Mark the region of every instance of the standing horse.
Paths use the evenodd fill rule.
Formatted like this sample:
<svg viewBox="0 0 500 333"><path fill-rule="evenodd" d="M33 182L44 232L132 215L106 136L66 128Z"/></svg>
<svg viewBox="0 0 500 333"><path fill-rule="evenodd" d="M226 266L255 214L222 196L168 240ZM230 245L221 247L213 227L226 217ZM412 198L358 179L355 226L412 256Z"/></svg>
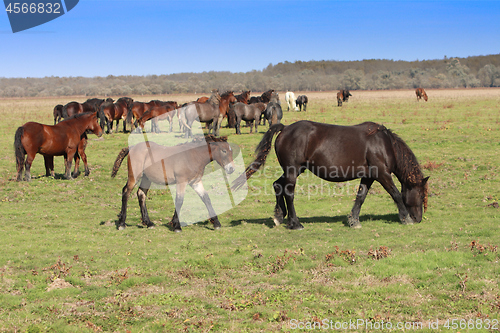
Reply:
<svg viewBox="0 0 500 333"><path fill-rule="evenodd" d="M281 120L283 116L283 113L281 108L281 104L279 100L279 95L277 92L273 92L270 101L267 105L265 110L262 114L264 117L263 124L265 125L266 120L268 121L269 125L270 126L274 124L280 123Z"/></svg>
<svg viewBox="0 0 500 333"><path fill-rule="evenodd" d="M271 89L261 94L261 96L253 96L248 100L248 104L261 103L267 103L270 101L271 95L274 91L274 89Z"/></svg>
<svg viewBox="0 0 500 333"><path fill-rule="evenodd" d="M255 103L247 105L243 103L237 102L231 106L230 112L234 114L234 118L236 130L236 134L241 134L240 125L241 120L246 120L244 121L250 122L250 133L252 133L252 127L255 126L255 133L257 133L258 128L258 124L262 114L266 109L266 105L263 103Z"/></svg>
<svg viewBox="0 0 500 333"><path fill-rule="evenodd" d="M416 93L417 101L420 101L421 97L422 99L423 97L426 102L428 99L428 97L424 89L422 88L416 88L415 93Z"/></svg>
<svg viewBox="0 0 500 333"><path fill-rule="evenodd" d="M245 104L249 104L250 92L250 90L246 90L248 91L242 91L242 93L238 95L235 95L236 100Z"/></svg>
<svg viewBox="0 0 500 333"><path fill-rule="evenodd" d="M107 121L107 132L110 133L113 129L113 121L116 121L116 128L117 132L120 119L124 120L123 121L123 132L126 133L126 119L130 105L133 103L133 99L128 97L121 97L114 103L110 102L106 102L102 103L100 108L106 117Z"/></svg>
<svg viewBox="0 0 500 333"><path fill-rule="evenodd" d="M299 111L302 111L302 106L303 106L305 113L307 108L308 99L306 95L300 95L297 97L296 104L298 105L299 109Z"/></svg>
<svg viewBox="0 0 500 333"><path fill-rule="evenodd" d="M59 104L55 106L53 111L54 121L54 125L61 121L63 118L62 113L63 105L61 104Z"/></svg>
<svg viewBox="0 0 500 333"><path fill-rule="evenodd" d="M322 179L333 182L342 182L361 178L359 189L348 222L351 227L360 228L359 215L361 207L371 186L376 179L391 196L397 205L400 219L404 225L422 221L422 204L425 212L427 207L428 189L428 177L424 178L416 157L403 140L383 126L372 122L367 122L352 126L341 126L305 121L299 121L286 127L281 124L272 126L266 133L256 149L257 157L244 173L233 182L233 189L238 188L264 164L271 147L272 140L275 134L281 132L275 140L275 151L279 162L283 170L283 175L273 183L276 196L274 220L277 225L283 222L283 218L288 214L288 228L293 229L302 229L295 211L294 202L294 195L297 177L307 169ZM402 185L401 194L392 179L393 172Z"/></svg>
<svg viewBox="0 0 500 333"><path fill-rule="evenodd" d="M88 99L84 103L74 102L76 101L70 102L63 106L62 113L62 118L67 118L72 116L78 114L86 112L96 112L100 110L101 104L105 102L105 100L103 99L94 98ZM113 103L113 100L109 97L106 101Z"/></svg>
<svg viewBox="0 0 500 333"><path fill-rule="evenodd" d="M176 101L168 101L164 102L156 101L156 104L147 111L134 123L134 127L140 127L144 129L145 122L152 119L151 128L151 132L159 133L160 131L157 121L167 119L169 122L169 132L173 132L173 118L176 110L178 106Z"/></svg>
<svg viewBox="0 0 500 333"><path fill-rule="evenodd" d="M295 96L293 92L287 91L285 94L285 99L287 106L287 111L290 111L291 108L294 111L299 111L295 103L296 99Z"/></svg>
<svg viewBox="0 0 500 333"><path fill-rule="evenodd" d="M126 123L131 127L132 132L135 128L133 124L134 118L136 122L146 111L150 109L154 106L160 105L162 102L158 100L150 100L152 101L146 103L144 102L135 101L131 103L128 110L126 119Z"/></svg>
<svg viewBox="0 0 500 333"><path fill-rule="evenodd" d="M211 96L205 103L193 102L189 103L182 107L178 111L178 116L181 123L184 128L186 137L192 137L192 125L195 120L206 123L209 128L209 135L211 130L215 133L220 112L219 109L219 105L221 98L217 89L214 89ZM213 128L210 130L210 126L213 122Z"/></svg>
<svg viewBox="0 0 500 333"><path fill-rule="evenodd" d="M162 146L150 141L143 142L129 148L123 148L117 157L110 177L115 177L124 158L128 155L128 179L122 191L122 206L117 224L119 230L123 230L126 226L125 222L126 218L128 198L139 179L141 180L137 194L141 211L142 221L148 228L153 228L154 224L149 220L146 204L146 195L152 183L168 185L176 184L175 210L172 221L174 231L178 232L182 231L178 217L183 203L186 186L188 183L200 197L206 206L215 229L222 227L213 208L208 194L203 187L202 180L205 168L214 159L229 175L236 169L233 160L232 150L226 138L217 138L209 136L204 139L170 147Z"/></svg>
<svg viewBox="0 0 500 333"><path fill-rule="evenodd" d="M221 125L224 118L228 117L228 113L231 105L237 102L237 100L232 91L227 91L220 96L221 98L219 104L219 112L220 112L216 126L215 132L214 134L215 136L219 136L220 130Z"/></svg>
<svg viewBox="0 0 500 333"><path fill-rule="evenodd" d="M64 156L65 162L65 179L71 179L70 171L73 157L75 157L75 163L74 177L78 176L78 165L79 157L74 154L79 154L83 158L85 165L85 173L87 176L89 172L84 151L86 144L86 132L89 131L100 137L103 131L98 122L98 117L97 113L92 112L77 115L53 125L45 125L34 122L29 122L18 128L15 134L15 139L14 144L17 169L16 180L20 181L22 176L23 168L25 168L25 180L30 182L31 178L30 169L36 154L38 153L44 156L45 161L46 175L50 175L54 176L54 169L53 156Z"/></svg>

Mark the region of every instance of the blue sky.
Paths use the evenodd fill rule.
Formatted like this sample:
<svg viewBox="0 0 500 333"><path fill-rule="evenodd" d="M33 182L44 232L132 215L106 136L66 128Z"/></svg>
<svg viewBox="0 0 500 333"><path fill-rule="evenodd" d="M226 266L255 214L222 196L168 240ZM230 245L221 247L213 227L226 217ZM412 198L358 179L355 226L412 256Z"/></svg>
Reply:
<svg viewBox="0 0 500 333"><path fill-rule="evenodd" d="M114 75L155 75L186 72L220 71L243 72L263 69L271 63L317 60L353 61L367 59L422 60L494 54L500 53L500 1L308 1L292 1L276 0L258 1L220 0L188 1L81 0L74 9L55 20L22 32L12 33L6 11L0 12L0 77L84 76L88 77Z"/></svg>

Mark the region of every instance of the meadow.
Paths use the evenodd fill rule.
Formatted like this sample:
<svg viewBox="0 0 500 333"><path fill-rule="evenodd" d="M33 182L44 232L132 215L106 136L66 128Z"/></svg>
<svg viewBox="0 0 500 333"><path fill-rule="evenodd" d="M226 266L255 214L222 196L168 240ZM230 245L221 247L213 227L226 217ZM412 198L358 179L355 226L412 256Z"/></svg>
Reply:
<svg viewBox="0 0 500 333"><path fill-rule="evenodd" d="M56 178L46 177L42 156L38 154L31 168L33 181L15 182L14 131L28 120L53 125L52 109L56 105L87 98L0 99L0 221L1 225L0 278L0 332L243 332L346 331L491 332L500 329L500 208L500 89L427 90L429 102L417 102L413 90L383 91L351 91L353 96L341 107L336 107L335 92L306 92L309 98L308 112L284 112L284 125L303 119L342 125L373 121L383 124L401 137L416 155L426 176L430 176L429 206L421 223L401 226L393 200L378 183L374 184L361 210L361 229L349 229L347 221L359 182L327 183L306 172L299 177L295 202L298 216L305 230L291 231L272 222L275 199L272 184L281 173L274 151L270 153L265 167L249 180L247 197L235 207L219 215L222 228L216 231L207 220L184 227L182 233L174 233L168 225L175 208L169 188L150 190L147 201L150 218L156 225L155 229L142 228L135 190L129 202L127 230L117 231L115 224L121 205L121 191L126 181L126 163L115 178L110 177L112 166L119 151L128 145L129 134L118 132L97 137L90 134L86 152L91 170L90 176L63 180L63 157L55 157ZM255 148L268 126L259 126L259 134L249 134L248 128L242 127L242 135L235 135L234 129L222 128L220 133L240 149L245 165L253 161ZM183 103L200 97L192 95L168 95L164 96L130 96L139 101L154 99L173 100Z"/></svg>

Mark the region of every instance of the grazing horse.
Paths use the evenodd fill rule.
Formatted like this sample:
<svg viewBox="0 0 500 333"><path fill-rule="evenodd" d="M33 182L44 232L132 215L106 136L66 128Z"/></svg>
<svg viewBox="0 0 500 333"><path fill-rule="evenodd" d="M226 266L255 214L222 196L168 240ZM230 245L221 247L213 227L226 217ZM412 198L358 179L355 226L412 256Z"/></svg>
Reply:
<svg viewBox="0 0 500 333"><path fill-rule="evenodd" d="M295 103L296 103L296 99L294 93L289 91L288 90L285 94L285 101L287 105L287 111L290 111L291 108L294 111L299 111L299 110Z"/></svg>
<svg viewBox="0 0 500 333"><path fill-rule="evenodd" d="M348 102L350 96L352 96L352 94L350 94L349 90L343 89L341 89L337 94L337 98L338 106L342 106L342 102Z"/></svg>
<svg viewBox="0 0 500 333"><path fill-rule="evenodd" d="M294 195L297 177L307 169L322 179L333 182L342 182L362 178L354 205L348 220L349 226L360 229L359 215L361 207L371 186L376 179L391 196L397 205L400 219L404 225L422 221L422 204L425 212L427 207L428 189L428 177L424 178L416 157L403 140L384 126L371 122L367 122L352 126L340 126L307 121L299 121L286 127L282 124L273 125L266 133L256 149L257 156L254 162L233 182L232 189L238 188L264 164L271 147L272 140L275 134L280 132L275 141L275 151L279 162L283 170L283 175L273 183L276 196L274 220L277 225L282 222L284 217L288 214L288 228L293 229L302 229L296 214L294 204ZM397 177L402 187L400 193L392 180L392 173Z"/></svg>
<svg viewBox="0 0 500 333"><path fill-rule="evenodd" d="M195 120L206 123L209 130L209 135L211 130L215 133L220 113L219 109L219 105L221 98L217 89L214 89L208 101L204 103L194 102L187 103L186 105L179 108L178 113L179 120L184 128L186 137L192 137L192 125ZM213 127L209 126L213 123Z"/></svg>
<svg viewBox="0 0 500 333"><path fill-rule="evenodd" d="M74 157L76 162L73 176L77 177L79 173L78 168L79 156L81 156L85 164L85 174L88 176L89 172L84 151L86 144L86 132L89 131L100 137L103 131L98 122L98 117L97 113L91 112L76 115L54 125L45 125L34 122L29 122L18 128L15 134L14 144L17 169L16 180L20 181L22 176L23 168L25 168L25 180L30 182L31 178L30 169L36 154L38 153L44 156L45 161L46 175L50 175L54 176L54 165L53 160L54 156L64 156L65 162L65 179L72 179L70 172L72 160Z"/></svg>
<svg viewBox="0 0 500 333"><path fill-rule="evenodd" d="M343 96L342 92L337 92L337 102L339 107L342 106L343 100Z"/></svg>
<svg viewBox="0 0 500 333"><path fill-rule="evenodd" d="M420 101L421 97L422 99L423 97L426 102L428 99L428 97L424 89L422 88L416 88L415 93L416 93L417 101Z"/></svg>
<svg viewBox="0 0 500 333"><path fill-rule="evenodd" d="M236 100L245 104L249 104L250 92L250 90L246 90L248 91L243 91L241 94L237 95L235 95Z"/></svg>
<svg viewBox="0 0 500 333"><path fill-rule="evenodd" d="M63 105L59 104L55 106L53 111L54 121L54 125L59 122L63 119L62 114Z"/></svg>
<svg viewBox="0 0 500 333"><path fill-rule="evenodd" d="M236 134L241 134L240 125L241 120L246 120L244 121L250 122L250 133L252 133L252 127L255 126L255 133L257 133L258 128L258 124L262 114L266 109L266 104L262 103L258 103L246 104L239 102L232 105L229 112L235 115L230 117L235 120Z"/></svg>
<svg viewBox="0 0 500 333"><path fill-rule="evenodd" d="M149 220L146 204L146 196L148 191L153 183L164 185L176 184L175 210L172 221L174 231L178 232L182 231L178 217L183 203L186 185L190 185L203 201L209 213L209 217L216 229L221 227L220 223L211 203L209 196L202 183L202 179L206 165L215 160L224 169L226 173L231 174L235 169L231 147L225 138L217 138L209 136L204 139L169 147L159 145L153 142L146 141L131 147L123 148L118 155L114 164L111 177L115 177L124 158L128 155L128 179L122 191L122 206L117 224L119 230L123 230L126 226L125 222L126 218L128 198L139 179L141 180L137 194L141 211L142 221L148 228L153 228L154 224Z"/></svg>
<svg viewBox="0 0 500 333"><path fill-rule="evenodd" d="M109 102L105 102L101 104L101 112L104 113L107 120L106 125L107 123L107 132L110 133L113 129L113 121L116 121L116 131L118 129L119 122L121 118L123 121L123 132L126 133L126 120L128 112L130 106L133 102L133 99L128 97L120 97L115 103Z"/></svg>
<svg viewBox="0 0 500 333"><path fill-rule="evenodd" d="M300 95L297 97L296 104L298 105L299 109L299 111L302 111L302 105L303 107L305 112L307 111L306 108L307 110L308 97L305 95Z"/></svg>
<svg viewBox="0 0 500 333"><path fill-rule="evenodd" d="M167 119L169 122L169 132L173 132L173 118L176 110L178 106L176 101L168 101L164 102L156 101L156 104L147 111L134 123L134 127L140 127L144 129L145 122L152 119L151 128L151 132L159 133L160 131L157 121Z"/></svg>

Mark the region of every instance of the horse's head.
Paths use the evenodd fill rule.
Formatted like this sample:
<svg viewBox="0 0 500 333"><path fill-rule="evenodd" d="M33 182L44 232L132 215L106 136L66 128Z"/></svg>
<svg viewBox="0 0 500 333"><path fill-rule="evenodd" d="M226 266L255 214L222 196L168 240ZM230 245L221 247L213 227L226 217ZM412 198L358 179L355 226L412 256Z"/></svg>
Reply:
<svg viewBox="0 0 500 333"><path fill-rule="evenodd" d="M233 159L233 151L229 143L225 140L227 140L226 136L221 138L215 138L211 139L207 138L207 143L209 144L212 157L213 161L214 159L229 175L235 171L235 165Z"/></svg>
<svg viewBox="0 0 500 333"><path fill-rule="evenodd" d="M428 191L428 181L429 177L426 177L416 184L410 185L403 183L401 192L404 203L409 212L411 218L417 223L421 222L423 214L427 209Z"/></svg>
<svg viewBox="0 0 500 333"><path fill-rule="evenodd" d="M104 124L102 119L104 114L99 111L98 112L92 113L92 115L90 118L90 123L88 126L88 130L89 130L93 133L99 137L101 137L103 133L103 130ZM99 122L100 119L100 124Z"/></svg>

